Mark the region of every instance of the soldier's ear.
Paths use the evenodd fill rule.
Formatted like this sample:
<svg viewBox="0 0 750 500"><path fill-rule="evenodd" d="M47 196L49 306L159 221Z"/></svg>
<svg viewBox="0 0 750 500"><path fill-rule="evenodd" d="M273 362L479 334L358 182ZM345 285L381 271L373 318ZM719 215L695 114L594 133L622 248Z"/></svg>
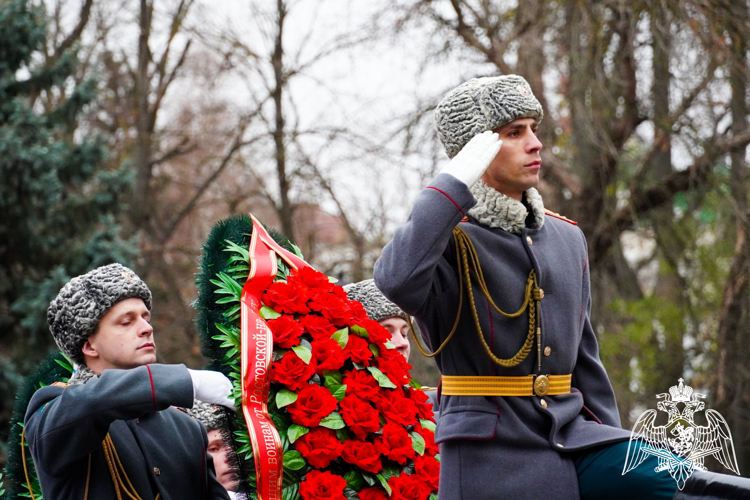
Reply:
<svg viewBox="0 0 750 500"><path fill-rule="evenodd" d="M98 358L99 354L95 346L91 341L94 340L94 336L88 338L82 348L82 353L87 357L94 358Z"/></svg>

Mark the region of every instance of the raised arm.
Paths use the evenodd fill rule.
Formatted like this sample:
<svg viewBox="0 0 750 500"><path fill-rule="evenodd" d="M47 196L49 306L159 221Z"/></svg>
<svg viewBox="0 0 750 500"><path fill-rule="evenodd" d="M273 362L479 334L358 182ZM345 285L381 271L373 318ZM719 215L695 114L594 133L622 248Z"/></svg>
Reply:
<svg viewBox="0 0 750 500"><path fill-rule="evenodd" d="M35 463L53 476L65 473L65 469L101 445L113 421L120 419L134 419L148 412L164 410L171 406L192 407L194 394L191 376L184 365L169 365L151 364L128 370L105 370L100 378L91 380L84 385L75 385L67 387L48 386L37 391L31 400L25 416L25 432Z"/></svg>
<svg viewBox="0 0 750 500"><path fill-rule="evenodd" d="M469 188L480 178L503 144L495 133L488 131L474 137L420 194L415 202L407 223L396 230L392 241L387 244L375 266L374 275L375 283L385 296L409 314L418 316L428 308L430 295L437 294L457 280L450 263L444 258L453 230L476 201Z"/></svg>

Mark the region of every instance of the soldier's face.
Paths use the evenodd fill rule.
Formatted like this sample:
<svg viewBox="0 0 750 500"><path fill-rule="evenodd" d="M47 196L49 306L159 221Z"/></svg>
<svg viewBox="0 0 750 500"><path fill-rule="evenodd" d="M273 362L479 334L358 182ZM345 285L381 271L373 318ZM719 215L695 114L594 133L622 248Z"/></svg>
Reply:
<svg viewBox="0 0 750 500"><path fill-rule="evenodd" d="M524 191L538 184L541 165L540 151L543 147L536 134L538 125L535 119L529 118L521 118L504 125L494 130L503 142L502 147L481 178L487 185L506 195L520 201Z"/></svg>
<svg viewBox="0 0 750 500"><path fill-rule="evenodd" d="M230 466L227 454L230 452L229 447L224 445L220 431L216 429L207 433L208 439L208 451L212 456L217 479L228 491L235 491L237 484L236 473Z"/></svg>
<svg viewBox="0 0 750 500"><path fill-rule="evenodd" d="M391 342L394 344L397 351L404 356L407 361L408 361L410 354L410 343L408 338L409 330L408 325L405 320L399 317L392 317L378 322L387 329L392 334Z"/></svg>
<svg viewBox="0 0 750 500"><path fill-rule="evenodd" d="M83 348L83 352L88 367L97 373L109 368L128 369L156 362L156 351L153 334L153 328L150 323L150 313L142 299L138 298L128 298L114 305L101 319L96 333L88 338Z"/></svg>

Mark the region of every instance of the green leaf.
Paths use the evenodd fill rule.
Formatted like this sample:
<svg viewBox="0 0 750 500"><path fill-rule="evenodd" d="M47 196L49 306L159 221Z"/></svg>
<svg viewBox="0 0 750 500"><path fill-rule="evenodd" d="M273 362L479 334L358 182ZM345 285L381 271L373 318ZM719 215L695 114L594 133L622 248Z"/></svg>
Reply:
<svg viewBox="0 0 750 500"><path fill-rule="evenodd" d="M354 367L358 370L363 370L366 368L364 364L357 362L352 362Z"/></svg>
<svg viewBox="0 0 750 500"><path fill-rule="evenodd" d="M353 439L353 433L344 427L343 429L337 429L335 432L337 437L342 443L347 441L351 439Z"/></svg>
<svg viewBox="0 0 750 500"><path fill-rule="evenodd" d="M277 408L281 408L293 403L298 399L298 394L288 389L281 389L276 395L275 399Z"/></svg>
<svg viewBox="0 0 750 500"><path fill-rule="evenodd" d="M351 332L361 337L369 339L369 335L368 331L364 328L358 325L355 325L350 327Z"/></svg>
<svg viewBox="0 0 750 500"><path fill-rule="evenodd" d="M266 306L262 306L259 312L262 318L266 320L276 319L283 315L270 308L270 307Z"/></svg>
<svg viewBox="0 0 750 500"><path fill-rule="evenodd" d="M365 481L361 473L357 471L350 471L344 475L344 478L347 482L349 487L355 490L360 490L364 485Z"/></svg>
<svg viewBox="0 0 750 500"><path fill-rule="evenodd" d="M244 261L249 262L249 250L245 248L241 247L233 242L227 239L224 243L228 246L222 251L229 252L233 252L238 254L242 257Z"/></svg>
<svg viewBox="0 0 750 500"><path fill-rule="evenodd" d="M381 485L386 491L389 496L392 494L392 490L390 486L388 485L387 480L383 474L381 473L382 474L377 474L376 477L379 481Z"/></svg>
<svg viewBox="0 0 750 500"><path fill-rule="evenodd" d="M236 297L232 296L230 297L226 297L216 300L215 304L222 304L234 302L238 302L240 299Z"/></svg>
<svg viewBox="0 0 750 500"><path fill-rule="evenodd" d="M65 361L59 359L55 359L55 362L62 367L71 373L75 370L71 362L69 362L66 356ZM0 478L1 480L2 476L0 473Z"/></svg>
<svg viewBox="0 0 750 500"><path fill-rule="evenodd" d="M293 346L292 349L302 361L309 365L312 357L312 352L310 349L303 346Z"/></svg>
<svg viewBox="0 0 750 500"><path fill-rule="evenodd" d="M385 343L385 347L389 349L395 349L396 346L390 340Z"/></svg>
<svg viewBox="0 0 750 500"><path fill-rule="evenodd" d="M373 486L377 483L377 479L370 474L366 473L362 473L362 475L365 481L369 486Z"/></svg>
<svg viewBox="0 0 750 500"><path fill-rule="evenodd" d="M421 390L421 384L420 384L416 381L414 379L410 379L408 384L418 390Z"/></svg>
<svg viewBox="0 0 750 500"><path fill-rule="evenodd" d="M347 385L332 385L327 387L331 393L339 402L345 397Z"/></svg>
<svg viewBox="0 0 750 500"><path fill-rule="evenodd" d="M385 375L376 367L368 367L368 371L371 373L378 383L380 387L387 388L396 388L397 386Z"/></svg>
<svg viewBox="0 0 750 500"><path fill-rule="evenodd" d="M239 303L223 313L224 317L231 319L233 315L234 315L240 311L240 307Z"/></svg>
<svg viewBox="0 0 750 500"><path fill-rule="evenodd" d="M368 347L376 358L377 357L379 356L379 350L377 346L373 344L369 344Z"/></svg>
<svg viewBox="0 0 750 500"><path fill-rule="evenodd" d="M349 333L349 329L346 327L339 330L334 333L332 337L340 346L343 350L345 348L348 342Z"/></svg>
<svg viewBox="0 0 750 500"><path fill-rule="evenodd" d="M435 432L436 428L436 424L433 422L429 420L425 419L420 419L420 425L424 428L429 430L433 432Z"/></svg>
<svg viewBox="0 0 750 500"><path fill-rule="evenodd" d="M283 454L283 463L284 467L293 470L298 470L305 466L307 462L299 451L294 450L290 450Z"/></svg>
<svg viewBox="0 0 750 500"><path fill-rule="evenodd" d="M345 424L340 414L334 411L329 415L322 419L319 425L324 427L335 430L344 428Z"/></svg>
<svg viewBox="0 0 750 500"><path fill-rule="evenodd" d="M323 372L324 380L324 387L329 387L333 385L341 385L343 382L343 374L336 370L331 370Z"/></svg>
<svg viewBox="0 0 750 500"><path fill-rule="evenodd" d="M298 439L309 432L309 428L297 424L293 424L289 426L287 432L287 436L290 442L290 443L294 443Z"/></svg>
<svg viewBox="0 0 750 500"><path fill-rule="evenodd" d="M435 492L431 493L429 499L427 500L438 500L438 496L437 493L433 493Z"/></svg>
<svg viewBox="0 0 750 500"><path fill-rule="evenodd" d="M410 434L412 438L412 446L416 453L420 455L420 456L424 454L425 448L425 441L423 437L419 433L415 432L411 432Z"/></svg>
<svg viewBox="0 0 750 500"><path fill-rule="evenodd" d="M336 278L329 276L327 276L328 279L330 283L337 283L339 280Z"/></svg>

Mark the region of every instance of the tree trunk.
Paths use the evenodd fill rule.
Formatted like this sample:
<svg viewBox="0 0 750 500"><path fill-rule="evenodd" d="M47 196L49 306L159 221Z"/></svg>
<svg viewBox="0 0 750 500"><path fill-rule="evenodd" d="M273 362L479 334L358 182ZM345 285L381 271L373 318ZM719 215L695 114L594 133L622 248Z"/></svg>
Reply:
<svg viewBox="0 0 750 500"><path fill-rule="evenodd" d="M277 0L277 23L278 31L274 51L272 55L272 64L274 71L275 86L272 93L275 109L275 120L273 134L276 152L276 166L280 200L277 210L280 221L282 233L287 238L294 242L293 217L294 208L289 199L290 184L286 168L285 122L283 112L283 97L285 82L283 63L284 52L283 45L283 33L284 23L287 12L285 0Z"/></svg>
<svg viewBox="0 0 750 500"><path fill-rule="evenodd" d="M750 461L750 373L747 367L747 361L750 354L750 328L747 323L750 304L748 281L750 277L750 247L747 224L748 219L747 184L745 148L731 152L730 191L737 221L734 255L725 287L718 328L713 407L725 417L731 430L740 470L747 474ZM744 36L734 28L730 33L732 40L732 51L730 67L732 126L732 134L736 136L746 130L747 105L745 100L747 75L746 56L748 45ZM732 9L731 16L736 23L731 26L744 26L748 21L747 7L741 3Z"/></svg>

